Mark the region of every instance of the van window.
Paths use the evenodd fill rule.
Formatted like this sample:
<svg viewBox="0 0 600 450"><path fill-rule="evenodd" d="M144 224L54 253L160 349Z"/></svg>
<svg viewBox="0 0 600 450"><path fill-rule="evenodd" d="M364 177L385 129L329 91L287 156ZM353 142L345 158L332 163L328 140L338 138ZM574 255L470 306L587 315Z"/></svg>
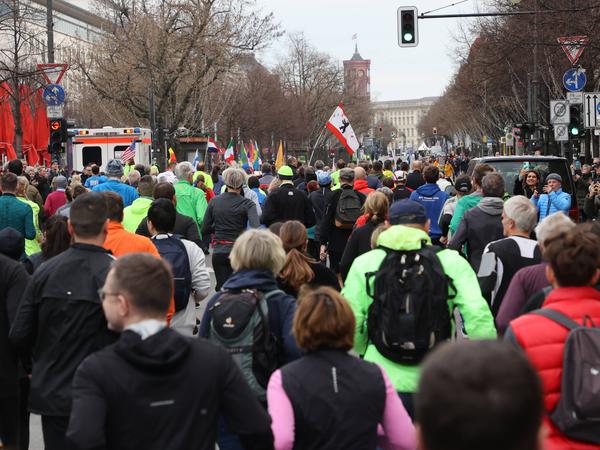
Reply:
<svg viewBox="0 0 600 450"><path fill-rule="evenodd" d="M99 146L86 146L82 148L82 166L85 167L91 164L95 164L102 167L102 148Z"/></svg>
<svg viewBox="0 0 600 450"><path fill-rule="evenodd" d="M564 160L532 160L488 161L484 160L486 164L493 166L504 178L506 191L511 195L513 195L515 181L518 177L521 169L533 169L537 171L540 176L540 182L543 183L547 175L551 173L558 173L563 179L562 187L563 191L571 194L572 190L570 173L568 173L568 168Z"/></svg>

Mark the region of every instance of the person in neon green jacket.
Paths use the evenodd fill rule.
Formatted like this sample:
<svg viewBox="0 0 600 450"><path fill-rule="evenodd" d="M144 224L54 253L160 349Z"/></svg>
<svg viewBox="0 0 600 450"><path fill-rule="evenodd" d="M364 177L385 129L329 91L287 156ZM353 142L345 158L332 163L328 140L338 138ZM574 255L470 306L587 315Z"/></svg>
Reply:
<svg viewBox="0 0 600 450"><path fill-rule="evenodd" d="M420 365L411 366L398 364L382 356L368 340L367 325L368 309L372 302L366 291L366 273L377 271L386 255L384 249L374 249L356 258L349 272L342 293L349 303L355 315L356 323L354 350L368 361L376 363L385 369L392 383L400 394L410 394L416 392L420 371ZM492 315L486 301L482 296L476 275L467 261L455 250L444 249L436 253L446 274L452 281L457 292L455 297L447 300L450 313L457 307L464 321L465 330L470 339L493 339L497 336ZM395 250L418 250L423 242L432 245L428 234L429 223L423 207L418 203L408 200L394 202L390 210L390 221L393 225L377 238L377 245ZM413 210L407 215L407 208Z"/></svg>
<svg viewBox="0 0 600 450"><path fill-rule="evenodd" d="M194 187L193 182L194 168L190 162L180 162L175 168L174 173L178 180L174 185L176 193L176 211L191 218L197 223L199 234L200 232L207 206L205 195L203 191Z"/></svg>
<svg viewBox="0 0 600 450"><path fill-rule="evenodd" d="M138 184L137 190L140 196L129 206L124 209L124 215L122 223L124 229L130 232L135 233L142 220L146 217L153 200L152 196L155 184L153 177L150 175L145 175L140 180Z"/></svg>
<svg viewBox="0 0 600 450"><path fill-rule="evenodd" d="M205 184L209 189L213 189L214 188L214 184L212 178L210 174L205 172L205 166L204 162L201 162L197 164L197 169L193 176L193 181L196 182L197 180L198 175L202 174L203 175L205 180Z"/></svg>
<svg viewBox="0 0 600 450"><path fill-rule="evenodd" d="M39 224L39 216L40 208L38 204L30 200L25 196L29 186L29 182L27 178L19 175L17 185L17 199L27 204L32 208L33 214L33 221L36 234L35 239L25 239L25 254L28 256L41 251L40 243L42 239L42 236Z"/></svg>

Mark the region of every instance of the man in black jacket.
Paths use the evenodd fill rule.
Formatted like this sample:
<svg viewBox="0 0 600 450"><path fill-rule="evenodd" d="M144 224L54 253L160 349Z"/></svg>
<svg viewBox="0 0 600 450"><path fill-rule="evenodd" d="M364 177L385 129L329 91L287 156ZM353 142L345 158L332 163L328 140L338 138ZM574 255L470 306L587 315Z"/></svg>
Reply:
<svg viewBox="0 0 600 450"><path fill-rule="evenodd" d="M67 450L72 447L65 437L71 406L71 383L76 369L85 357L111 343L116 339L116 335L108 330L98 293L103 284L111 264L115 259L102 247L107 233L107 207L103 194L91 192L78 196L72 204L68 228L75 242L70 249L42 264L36 271L25 291L10 333L10 338L24 360L32 358L31 386L29 404L30 411L41 415L44 440L46 450Z"/></svg>
<svg viewBox="0 0 600 450"><path fill-rule="evenodd" d="M424 181L422 170L423 172L423 162L416 160L418 161L413 161L412 166L412 172L408 174L407 179L406 186L414 191L415 190L422 185L425 184L425 179Z"/></svg>
<svg viewBox="0 0 600 450"><path fill-rule="evenodd" d="M316 222L315 215L310 202L306 194L294 187L292 180L294 176L292 170L289 166L282 166L278 171L278 176L282 182L281 187L277 189L266 198L263 208L261 219L261 223L267 226L267 227L276 222L284 222L290 220L297 220L304 224L307 229L314 226Z"/></svg>
<svg viewBox="0 0 600 450"><path fill-rule="evenodd" d="M30 278L22 264L1 254L0 256L0 410L0 440L7 449L28 448L29 423L26 403L28 388L28 380L21 368L15 350L8 340L10 325L16 314L21 296ZM23 252L24 242L21 238L21 247L19 254Z"/></svg>
<svg viewBox="0 0 600 450"><path fill-rule="evenodd" d="M339 273L339 267L345 247L352 232L352 226L348 227L340 227L336 222L336 218L338 207L338 203L344 190L353 190L355 173L353 169L345 168L340 171L339 177L340 189L333 191L325 207L325 213L320 225L321 259L324 261L328 254L330 267L335 273ZM357 191L353 191L362 206L365 201L367 196Z"/></svg>
<svg viewBox="0 0 600 450"><path fill-rule="evenodd" d="M199 235L197 223L190 217L177 212L175 223L172 233L192 242L193 242L202 248L202 243ZM154 187L153 194L153 198L155 199L163 198L172 201L176 206L176 193L173 184L166 182L161 182ZM148 229L147 222L147 217L144 217L140 223L135 233L147 237L152 237Z"/></svg>
<svg viewBox="0 0 600 450"><path fill-rule="evenodd" d="M204 340L187 338L166 327L165 317L172 294L172 273L163 261L144 254L131 254L118 259L110 271L102 291L103 307L110 327L122 333L117 343L86 358L77 371L73 384L73 407L68 433L69 438L80 448L164 450L214 449L219 417L224 414L229 428L238 435L246 448L257 449L272 449L272 438L268 413L259 403L236 364L225 350Z"/></svg>

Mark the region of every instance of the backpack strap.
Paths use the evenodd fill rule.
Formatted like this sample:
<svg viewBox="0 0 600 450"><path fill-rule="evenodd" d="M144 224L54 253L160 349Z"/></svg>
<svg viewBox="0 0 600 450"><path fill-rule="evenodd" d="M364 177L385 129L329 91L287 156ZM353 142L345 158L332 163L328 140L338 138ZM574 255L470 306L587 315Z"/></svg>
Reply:
<svg viewBox="0 0 600 450"><path fill-rule="evenodd" d="M573 330L577 328L581 328L583 326L578 323L569 317L560 312L550 308L543 308L530 312L533 314L544 317L560 325L569 330Z"/></svg>

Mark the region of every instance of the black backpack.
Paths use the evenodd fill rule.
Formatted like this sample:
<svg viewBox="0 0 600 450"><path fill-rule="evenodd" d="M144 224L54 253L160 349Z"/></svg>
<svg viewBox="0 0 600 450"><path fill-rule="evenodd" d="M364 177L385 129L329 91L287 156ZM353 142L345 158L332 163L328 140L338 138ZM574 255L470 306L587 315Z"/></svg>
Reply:
<svg viewBox="0 0 600 450"><path fill-rule="evenodd" d="M280 290L274 290L264 294L254 289L244 289L242 290L224 290L210 309L211 317L210 325L209 340L223 347L229 352L240 368L247 382L256 395L262 400L266 399L266 389L270 376L279 366L279 346L276 338L271 332L269 324L267 299L274 295L285 294Z"/></svg>
<svg viewBox="0 0 600 450"><path fill-rule="evenodd" d="M174 278L174 300L176 312L183 310L187 307L192 289L192 279L189 259L186 248L181 239L175 236L170 236L162 239L153 238L152 240L158 251L161 257L170 263Z"/></svg>
<svg viewBox="0 0 600 450"><path fill-rule="evenodd" d="M342 192L338 201L335 213L335 226L339 228L352 228L361 214L362 205L360 197L358 193L352 189L342 189Z"/></svg>
<svg viewBox="0 0 600 450"><path fill-rule="evenodd" d="M596 328L591 320L586 316L582 326L569 317L555 310L548 308L544 308L530 313L545 317L569 330L564 346L560 399L556 407L550 415L552 421L568 438L594 444L600 444L600 328Z"/></svg>
<svg viewBox="0 0 600 450"><path fill-rule="evenodd" d="M436 345L451 338L451 321L447 299L455 297L454 285L445 273L436 253L441 249L423 244L421 249L414 251L398 251L382 248L388 253L377 271L366 274L367 294L374 300L369 307L367 325L369 339L381 354L392 361L402 364L413 365L420 363L427 352ZM370 284L373 277L373 290Z"/></svg>

